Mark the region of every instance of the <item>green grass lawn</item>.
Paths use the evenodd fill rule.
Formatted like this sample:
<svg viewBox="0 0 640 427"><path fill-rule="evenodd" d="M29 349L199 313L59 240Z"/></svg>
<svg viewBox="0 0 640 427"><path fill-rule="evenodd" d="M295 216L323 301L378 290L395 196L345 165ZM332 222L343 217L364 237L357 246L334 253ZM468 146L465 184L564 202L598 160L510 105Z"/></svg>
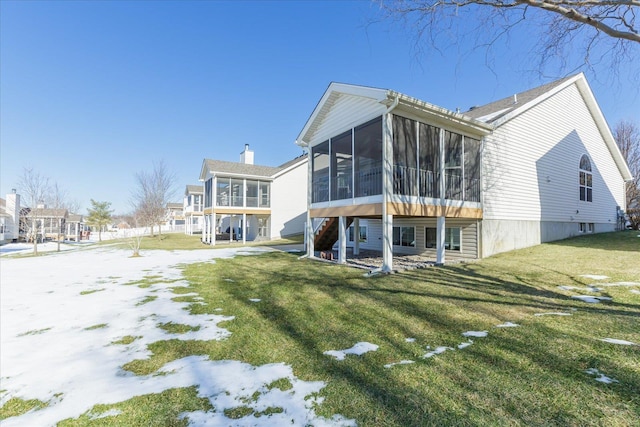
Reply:
<svg viewBox="0 0 640 427"><path fill-rule="evenodd" d="M141 242L140 249L141 251L153 249L169 250L213 249L213 246L202 243L201 239L201 235L186 235L183 233L169 233L157 234L153 236L144 236ZM272 245L302 243L304 237L300 235L289 238L276 240L255 242L248 242L244 245L240 242L218 242L215 247L224 248L244 246L259 246L267 244ZM119 246L124 248L128 247L126 239L121 239L117 240L105 240L99 243L105 245L111 245L115 243Z"/></svg>
<svg viewBox="0 0 640 427"><path fill-rule="evenodd" d="M221 325L233 333L224 341L197 342L172 340L152 344L153 357L132 362L123 368L140 375L151 374L168 361L191 355L208 354L212 360L238 360L256 365L281 361L291 365L298 379L327 382L321 393L325 400L316 412L327 417L338 414L355 419L360 426L540 426L640 426L640 346L615 345L600 340L608 337L640 343L640 295L623 286L604 287L600 293L562 289L558 286L584 287L598 282L581 275L605 275L611 278L601 282L640 282L640 239L637 231L586 236L507 253L476 262L408 271L396 274L364 277L363 270L300 259L296 255L278 252L185 266L184 274L191 286L179 289L179 293L196 292L208 304L191 306L192 313L213 313L217 306L236 318ZM122 415L91 421L85 416L62 425L185 425L176 415L186 409L208 407L192 388L139 397L107 408L122 409ZM349 348L360 341L379 345L378 350L339 361L322 352ZM594 305L570 297L579 293L613 298ZM619 382L607 384L594 380L598 376L584 372L592 368ZM488 331L486 338L468 338L461 335L467 331ZM428 359L422 356L442 345L451 349ZM412 359L413 363L385 368L384 364ZM519 327L495 327L506 322L517 323ZM457 348L471 339L474 344L462 349ZM171 241L171 234L156 247ZM566 313L560 316L542 313Z"/></svg>

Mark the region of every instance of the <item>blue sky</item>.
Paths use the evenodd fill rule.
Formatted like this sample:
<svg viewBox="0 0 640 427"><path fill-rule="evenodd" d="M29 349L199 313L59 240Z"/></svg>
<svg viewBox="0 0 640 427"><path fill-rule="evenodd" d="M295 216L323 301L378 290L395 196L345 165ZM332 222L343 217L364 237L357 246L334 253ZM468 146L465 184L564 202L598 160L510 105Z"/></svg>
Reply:
<svg viewBox="0 0 640 427"><path fill-rule="evenodd" d="M90 200L110 201L117 214L131 211L129 202L136 172L152 169L154 162L164 161L176 176L176 201L180 201L186 184L197 184L203 158L237 161L245 143L251 145L257 164L278 166L303 152L293 143L326 88L333 81L392 89L449 109L466 109L554 80L562 75L543 77L532 71L531 37L514 34L507 44L496 46L488 68L485 54L462 43L440 52L420 52L409 28L381 18L378 4L365 1L244 2L192 1L2 1L0 7L0 193L2 197L16 186L24 168L32 168L60 184L85 212ZM640 97L637 66L626 64L615 77L607 69L585 73L610 127L623 118L640 123Z"/></svg>

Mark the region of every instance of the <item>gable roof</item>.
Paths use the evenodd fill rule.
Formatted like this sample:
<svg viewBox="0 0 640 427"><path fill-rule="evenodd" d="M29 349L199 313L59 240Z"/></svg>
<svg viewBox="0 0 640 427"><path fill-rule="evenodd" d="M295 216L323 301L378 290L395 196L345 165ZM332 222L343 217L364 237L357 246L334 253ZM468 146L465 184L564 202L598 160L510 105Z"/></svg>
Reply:
<svg viewBox="0 0 640 427"><path fill-rule="evenodd" d="M492 125L496 128L502 126L514 118L533 108L571 85L575 85L582 97L612 157L625 181L633 179L631 172L617 144L583 73L579 73L520 93L513 97L505 98L473 109L464 114L473 116Z"/></svg>
<svg viewBox="0 0 640 427"><path fill-rule="evenodd" d="M62 218L67 217L68 213L67 209L61 208L57 209L53 208L38 208L34 210L30 210L26 216L31 217L35 213L38 218L47 217L58 218Z"/></svg>
<svg viewBox="0 0 640 427"><path fill-rule="evenodd" d="M304 154L284 163L280 166L274 167L233 162L218 160L204 159L199 180L204 180L207 172L211 172L219 175L226 176L248 177L272 179L299 163L307 160L306 154Z"/></svg>
<svg viewBox="0 0 640 427"><path fill-rule="evenodd" d="M488 125L473 118L392 90L332 82L328 87L313 111L296 140L296 144L302 147L306 147L329 115L332 109L343 96L350 96L359 98L368 102L368 105L378 105L380 115L388 113L397 107L411 111L419 116L428 118L436 122L449 123L480 135L488 134L492 128Z"/></svg>
<svg viewBox="0 0 640 427"><path fill-rule="evenodd" d="M187 185L185 191L185 195L192 194L202 194L204 191L204 186L202 185Z"/></svg>
<svg viewBox="0 0 640 427"><path fill-rule="evenodd" d="M279 170L277 167L264 166L219 160L205 159L203 165L203 169L205 168L209 171L217 173L217 174L235 176L245 176L269 178ZM201 180L203 177L201 173Z"/></svg>
<svg viewBox="0 0 640 427"><path fill-rule="evenodd" d="M83 216L80 214L70 214L67 219L67 223L72 222L77 222L79 223L83 221Z"/></svg>
<svg viewBox="0 0 640 427"><path fill-rule="evenodd" d="M516 94L478 107L473 107L463 114L478 120L489 123L493 123L517 109L528 103L560 86L576 76L570 76L565 78L548 83Z"/></svg>

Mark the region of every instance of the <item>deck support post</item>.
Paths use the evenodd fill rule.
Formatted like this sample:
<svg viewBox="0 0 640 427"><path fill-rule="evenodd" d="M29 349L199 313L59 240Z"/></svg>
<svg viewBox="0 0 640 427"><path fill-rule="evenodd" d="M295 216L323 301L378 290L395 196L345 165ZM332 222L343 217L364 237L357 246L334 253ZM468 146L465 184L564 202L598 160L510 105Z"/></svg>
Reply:
<svg viewBox="0 0 640 427"><path fill-rule="evenodd" d="M339 236L338 243L339 241L338 259L338 263L342 264L346 263L346 216L339 216Z"/></svg>
<svg viewBox="0 0 640 427"><path fill-rule="evenodd" d="M360 246L359 217L355 217L353 222L354 234L354 240L353 255L359 255L360 251L359 245Z"/></svg>

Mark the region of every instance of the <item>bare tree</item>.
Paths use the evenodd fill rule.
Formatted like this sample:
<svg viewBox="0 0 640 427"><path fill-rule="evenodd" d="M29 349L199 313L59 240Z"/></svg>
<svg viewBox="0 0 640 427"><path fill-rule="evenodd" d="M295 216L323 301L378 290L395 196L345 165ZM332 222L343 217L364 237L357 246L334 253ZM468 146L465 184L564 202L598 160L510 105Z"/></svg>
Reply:
<svg viewBox="0 0 640 427"><path fill-rule="evenodd" d="M38 255L38 250L37 246L41 228L43 225L43 220L42 216L44 209L44 202L50 191L49 178L44 176L30 168L24 168L22 176L19 178L18 187L23 196L28 207L28 213L22 220L22 224L26 232L27 241L33 241L33 251L34 255Z"/></svg>
<svg viewBox="0 0 640 427"><path fill-rule="evenodd" d="M388 17L402 20L409 24L419 40L426 41L437 50L455 43L459 40L472 38L476 42L475 48L484 48L488 53L498 40L507 40L510 34L517 31L526 31L530 40L537 40L539 66L540 72L554 59L560 61L560 67L566 70L568 57L575 53L582 57L582 65L592 68L592 64L603 61L615 66L626 59L632 63L640 45L640 23L636 19L640 12L640 0L379 0Z"/></svg>
<svg viewBox="0 0 640 427"><path fill-rule="evenodd" d="M628 120L622 120L616 124L613 132L616 142L621 152L625 159L634 178L633 182L628 182L626 188L626 196L627 212L633 227L637 229L640 225L640 129L636 123Z"/></svg>
<svg viewBox="0 0 640 427"><path fill-rule="evenodd" d="M150 235L154 236L154 226L157 225L161 235L161 225L165 219L167 204L173 196L175 192L175 174L171 172L162 160L158 163L154 163L152 172L142 171L135 174L137 186L134 190L132 202L135 214L142 225L150 227Z"/></svg>
<svg viewBox="0 0 640 427"><path fill-rule="evenodd" d="M48 196L48 203L55 211L58 220L58 224L56 230L57 251L59 252L61 239L66 239L66 235L63 230L68 212L68 197L67 192L60 187L57 182L51 186L49 195Z"/></svg>
<svg viewBox="0 0 640 427"><path fill-rule="evenodd" d="M133 226L127 229L123 229L124 236L128 246L132 251L132 257L139 257L141 244L146 230L140 226L142 222L135 213L131 215L131 219Z"/></svg>

